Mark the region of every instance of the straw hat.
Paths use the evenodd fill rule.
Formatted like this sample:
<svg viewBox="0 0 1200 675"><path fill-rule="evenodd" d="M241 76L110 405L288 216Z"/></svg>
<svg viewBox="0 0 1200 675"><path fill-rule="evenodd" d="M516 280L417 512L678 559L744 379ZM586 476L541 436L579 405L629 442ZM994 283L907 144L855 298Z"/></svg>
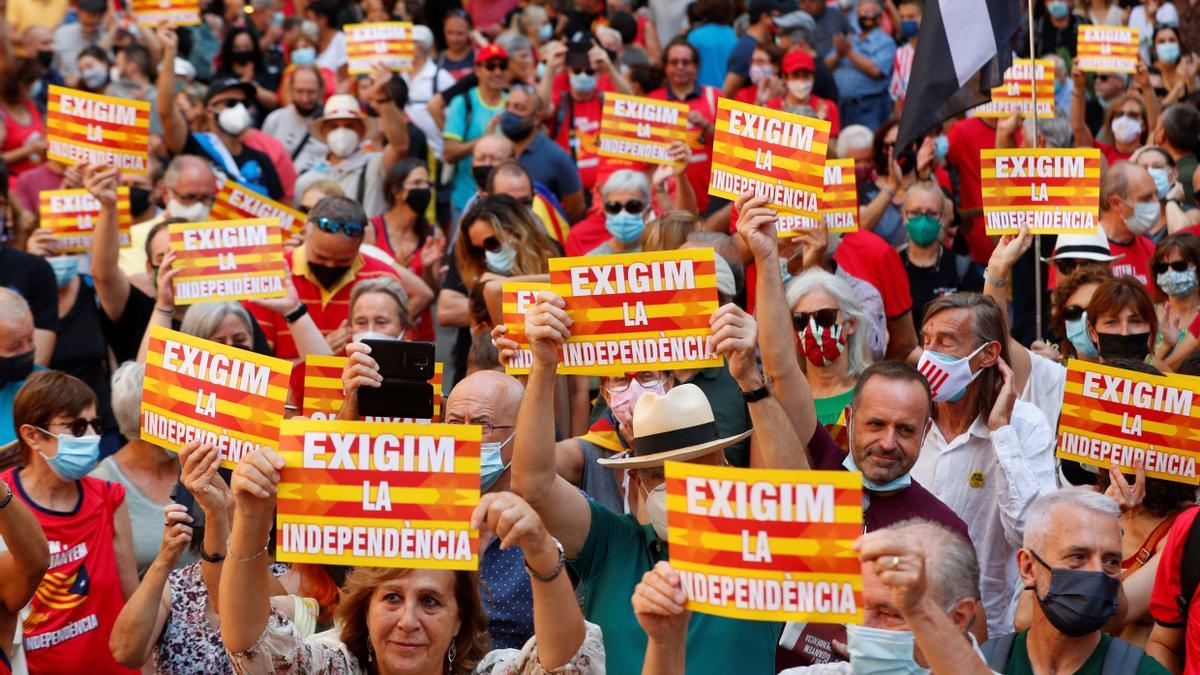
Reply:
<svg viewBox="0 0 1200 675"><path fill-rule="evenodd" d="M1123 257L1123 255L1113 255L1106 235L1099 228L1093 233L1082 233L1060 234L1057 239L1054 251L1052 256L1043 258L1043 262L1050 262L1060 259L1067 259L1071 258L1103 262L1111 262Z"/></svg>
<svg viewBox="0 0 1200 675"><path fill-rule="evenodd" d="M650 392L643 393L634 405L633 418L634 439L632 457L598 458L597 462L602 466L626 469L640 469L660 466L666 461L687 461L710 454L741 441L753 433L752 429L731 437L719 438L714 416L709 401L701 389L692 383L675 386L663 396Z"/></svg>
<svg viewBox="0 0 1200 675"><path fill-rule="evenodd" d="M326 121L347 119L357 120L364 131L360 131L360 135L364 133L366 116L363 112L357 100L353 95L345 94L336 94L328 98L324 104L322 115L311 122L309 128L310 135L322 143L326 142L323 126Z"/></svg>

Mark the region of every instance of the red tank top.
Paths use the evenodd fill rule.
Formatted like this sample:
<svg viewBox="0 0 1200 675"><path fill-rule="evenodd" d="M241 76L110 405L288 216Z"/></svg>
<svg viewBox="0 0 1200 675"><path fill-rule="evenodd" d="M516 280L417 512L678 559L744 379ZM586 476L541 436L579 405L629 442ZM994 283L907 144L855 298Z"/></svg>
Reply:
<svg viewBox="0 0 1200 675"><path fill-rule="evenodd" d="M414 332L410 339L420 341L432 341L436 339L431 307L427 307L415 320ZM375 236L374 245L396 260L396 253L391 243L383 216L379 215L369 220L374 229ZM409 266L410 271L419 276L423 275L423 265L420 257L421 249L416 249L411 254Z"/></svg>
<svg viewBox="0 0 1200 675"><path fill-rule="evenodd" d="M30 603L30 613L23 625L23 643L30 675L67 673L111 674L135 674L139 671L121 667L115 661L108 646L108 639L125 601L121 587L113 544L114 530L113 515L125 498L124 486L88 476L76 482L81 494L77 507L69 512L50 511L33 503L23 490L19 475L14 468L0 476L34 513L49 542L51 556L50 567Z"/></svg>
<svg viewBox="0 0 1200 675"><path fill-rule="evenodd" d="M31 99L25 99L24 104L30 119L29 125L21 125L9 114L0 107L0 115L4 119L5 138L0 150L7 152L22 147L33 137L44 135L44 126L40 113ZM27 157L22 157L20 160L9 165L8 169L10 176L14 178L38 164Z"/></svg>

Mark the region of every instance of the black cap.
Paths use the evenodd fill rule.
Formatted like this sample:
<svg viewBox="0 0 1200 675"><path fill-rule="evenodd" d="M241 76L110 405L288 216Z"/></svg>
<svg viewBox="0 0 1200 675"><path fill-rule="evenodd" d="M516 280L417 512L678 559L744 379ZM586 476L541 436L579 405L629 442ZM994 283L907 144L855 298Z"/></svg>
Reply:
<svg viewBox="0 0 1200 675"><path fill-rule="evenodd" d="M245 94L248 103L253 102L256 96L255 88L250 83L242 81L239 78L230 76L217 78L210 84L204 99L205 104L209 103L215 96L223 92L233 89L239 89Z"/></svg>
<svg viewBox="0 0 1200 675"><path fill-rule="evenodd" d="M79 0L78 9L81 12L92 14L104 14L108 8L107 0Z"/></svg>
<svg viewBox="0 0 1200 675"><path fill-rule="evenodd" d="M752 17L757 17L770 12L788 13L790 11L794 11L790 5L796 5L795 9L798 9L798 3L793 2L789 3L782 0L753 0L749 3L748 12Z"/></svg>

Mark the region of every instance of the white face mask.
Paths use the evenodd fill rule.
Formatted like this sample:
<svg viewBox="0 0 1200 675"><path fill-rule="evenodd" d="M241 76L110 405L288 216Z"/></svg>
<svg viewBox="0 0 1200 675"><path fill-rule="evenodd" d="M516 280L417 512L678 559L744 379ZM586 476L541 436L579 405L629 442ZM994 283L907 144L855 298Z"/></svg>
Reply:
<svg viewBox="0 0 1200 675"><path fill-rule="evenodd" d="M646 514L660 540L666 541L668 537L668 519L666 485L665 481L654 488L647 493L643 484L639 480L639 488L645 495L645 508Z"/></svg>
<svg viewBox="0 0 1200 675"><path fill-rule="evenodd" d="M1131 143L1138 140L1142 131L1142 125L1140 120L1122 116L1112 120L1111 126L1114 138L1117 142L1124 143Z"/></svg>
<svg viewBox="0 0 1200 675"><path fill-rule="evenodd" d="M1156 200L1151 202L1140 202L1132 204L1133 212L1130 217L1125 219L1125 223L1132 233L1136 235L1144 235L1151 230L1157 221L1160 213L1160 203Z"/></svg>
<svg viewBox="0 0 1200 675"><path fill-rule="evenodd" d="M226 133L232 136L238 136L248 129L252 122L252 118L248 110L244 104L240 103L232 107L222 110L218 115L218 126Z"/></svg>
<svg viewBox="0 0 1200 675"><path fill-rule="evenodd" d="M918 370L926 379L930 387L935 402L954 402L962 398L970 384L982 373L982 369L971 373L970 361L990 342L985 342L967 356L960 358L930 350L924 350L918 362Z"/></svg>
<svg viewBox="0 0 1200 675"><path fill-rule="evenodd" d="M209 205L204 202L197 202L190 205L185 205L174 199L170 199L167 203L166 211L171 218L179 218L189 222L203 222L208 220L210 209Z"/></svg>
<svg viewBox="0 0 1200 675"><path fill-rule="evenodd" d="M789 93L794 97L801 100L807 100L811 94L813 87L813 81L811 80L788 80L787 85Z"/></svg>
<svg viewBox="0 0 1200 675"><path fill-rule="evenodd" d="M377 340L399 340L400 338L376 331L364 331L355 333L352 336L352 342L361 342L366 339Z"/></svg>
<svg viewBox="0 0 1200 675"><path fill-rule="evenodd" d="M360 139L359 135L355 130L345 127L341 127L326 134L326 142L332 153L340 158L345 158L351 156L358 148Z"/></svg>

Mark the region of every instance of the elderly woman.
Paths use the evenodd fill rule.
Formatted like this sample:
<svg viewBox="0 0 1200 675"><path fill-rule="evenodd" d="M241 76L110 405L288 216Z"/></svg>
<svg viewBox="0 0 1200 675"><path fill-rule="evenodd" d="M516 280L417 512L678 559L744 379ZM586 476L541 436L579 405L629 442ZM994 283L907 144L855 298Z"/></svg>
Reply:
<svg viewBox="0 0 1200 675"><path fill-rule="evenodd" d="M1157 304L1156 309L1160 329L1155 337L1154 354L1156 364L1162 369L1174 372L1196 346L1194 339L1190 339L1189 328L1200 314L1200 279L1196 270L1200 262L1200 238L1190 232L1178 232L1167 237L1158 244L1150 261L1150 266L1160 300Z"/></svg>
<svg viewBox="0 0 1200 675"><path fill-rule="evenodd" d="M657 218L654 209L650 183L643 172L623 168L611 174L600 189L601 203L604 215L604 226L609 237L590 251L587 255L597 255L638 252L642 250L647 224ZM667 180L673 177L676 186L675 209L696 213L694 193L688 181L680 178L686 172L686 145L679 141L670 147L671 154L681 158L677 165L661 167L654 177L654 182L661 192L662 203L669 203Z"/></svg>
<svg viewBox="0 0 1200 675"><path fill-rule="evenodd" d="M12 402L12 417L24 466L0 474L14 496L32 509L48 541L54 542L49 569L30 604L31 613L23 625L25 645L39 644L43 647L25 652L30 673L125 673L109 652L106 640L123 605L138 584L129 514L123 486L86 475L98 464L101 421L97 417L95 395L81 380L57 371L43 371L31 375ZM92 624L93 630L74 632L61 631L64 626Z"/></svg>
<svg viewBox="0 0 1200 675"><path fill-rule="evenodd" d="M792 280L786 287L786 299L792 310L793 324L797 332L798 351L806 363L802 363L814 399L818 420L823 424L836 424L850 401L858 377L872 362L867 343L864 312L853 291L845 281L819 268L813 268Z"/></svg>
<svg viewBox="0 0 1200 675"><path fill-rule="evenodd" d="M232 562L222 573L220 596L221 634L236 671L248 675L318 673L333 675L438 675L544 673L561 669L579 673L604 673L603 646L598 628L585 623L564 568L562 546L549 535L534 510L514 493L501 491L484 495L472 517L472 526L493 531L505 547L520 546L532 581L535 634L522 650L490 650L477 572L394 568L357 568L348 573L338 611L338 640L302 640L286 617L271 608L265 580L267 560L261 555L274 518L275 496L284 462L279 455L265 447L242 460L235 472L232 487L236 507L227 555Z"/></svg>
<svg viewBox="0 0 1200 675"><path fill-rule="evenodd" d="M134 554L139 577L143 575L158 555L161 538L158 530L163 520L163 508L172 503L172 493L177 484L180 466L174 454L140 438L140 412L145 366L143 362L128 361L116 370L112 378L112 407L120 433L127 441L115 454L103 460L91 476L123 485L126 493L125 502L132 525ZM195 554L184 554L178 564L185 565L195 561Z"/></svg>
<svg viewBox="0 0 1200 675"><path fill-rule="evenodd" d="M413 324L408 313L408 299L398 280L391 277L377 277L360 281L351 292L349 319L353 342L359 342L364 338L381 338L404 339L409 332L413 330Z"/></svg>

